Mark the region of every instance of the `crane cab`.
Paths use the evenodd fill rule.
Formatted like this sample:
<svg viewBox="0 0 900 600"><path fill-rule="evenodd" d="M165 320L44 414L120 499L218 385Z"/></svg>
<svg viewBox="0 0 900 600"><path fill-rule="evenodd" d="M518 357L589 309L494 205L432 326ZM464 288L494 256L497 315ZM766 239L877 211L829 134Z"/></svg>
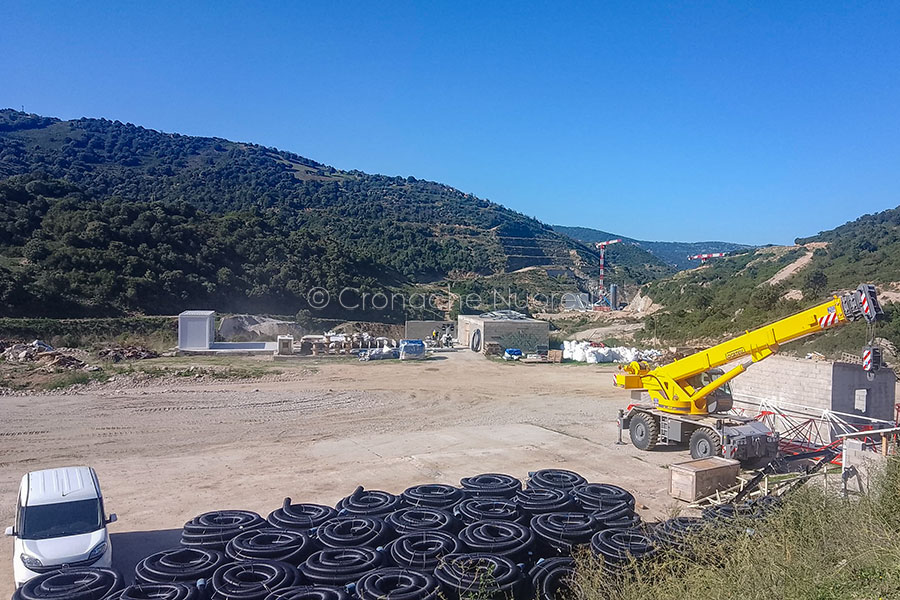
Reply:
<svg viewBox="0 0 900 600"><path fill-rule="evenodd" d="M733 401L732 390L729 382L726 382L706 397L707 407L707 413L727 413L733 408ZM724 371L721 369L715 368L689 378L686 383L696 390L704 387L723 375Z"/></svg>

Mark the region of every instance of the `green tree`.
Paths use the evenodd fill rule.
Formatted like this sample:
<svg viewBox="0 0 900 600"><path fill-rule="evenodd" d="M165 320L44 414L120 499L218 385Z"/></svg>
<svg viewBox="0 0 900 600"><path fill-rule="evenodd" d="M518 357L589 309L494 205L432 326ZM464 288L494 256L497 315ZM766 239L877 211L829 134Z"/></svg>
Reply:
<svg viewBox="0 0 900 600"><path fill-rule="evenodd" d="M828 278L824 271L820 269L813 269L805 276L803 285L805 290L807 290L814 295L820 295L827 290L828 282Z"/></svg>

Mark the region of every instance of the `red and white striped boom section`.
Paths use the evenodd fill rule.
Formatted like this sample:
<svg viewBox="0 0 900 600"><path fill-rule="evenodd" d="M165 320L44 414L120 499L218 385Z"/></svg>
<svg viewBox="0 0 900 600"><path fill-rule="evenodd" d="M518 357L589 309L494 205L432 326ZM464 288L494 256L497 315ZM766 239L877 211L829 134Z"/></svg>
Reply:
<svg viewBox="0 0 900 600"><path fill-rule="evenodd" d="M599 293L603 294L605 290L604 280L605 278L605 259L606 247L613 244L622 242L622 239L615 239L602 242L598 242L595 244L599 251L599 274L598 279Z"/></svg>
<svg viewBox="0 0 900 600"><path fill-rule="evenodd" d="M716 253L704 253L688 256L689 260L700 260L701 264L706 263L709 259L713 258L717 258L726 256L726 253L722 252L718 252Z"/></svg>

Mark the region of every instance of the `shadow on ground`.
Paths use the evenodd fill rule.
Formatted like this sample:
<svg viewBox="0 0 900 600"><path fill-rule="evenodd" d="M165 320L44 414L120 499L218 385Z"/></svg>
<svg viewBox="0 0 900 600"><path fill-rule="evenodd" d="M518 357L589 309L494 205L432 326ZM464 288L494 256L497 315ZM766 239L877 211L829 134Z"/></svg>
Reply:
<svg viewBox="0 0 900 600"><path fill-rule="evenodd" d="M181 529L170 529L168 530L138 531L115 533L111 533L110 538L113 549L113 566L123 574L127 582L132 582L134 578L135 567L143 558L160 551L179 546L180 542Z"/></svg>

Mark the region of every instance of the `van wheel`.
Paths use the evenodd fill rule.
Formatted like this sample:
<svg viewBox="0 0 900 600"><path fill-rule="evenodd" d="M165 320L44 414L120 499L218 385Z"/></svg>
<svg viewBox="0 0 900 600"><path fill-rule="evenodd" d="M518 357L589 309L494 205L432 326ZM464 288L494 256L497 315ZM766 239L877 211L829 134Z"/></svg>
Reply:
<svg viewBox="0 0 900 600"><path fill-rule="evenodd" d="M629 431L632 443L637 448L641 450L652 450L656 445L658 441L659 428L654 418L649 415L642 413L638 413L631 418L629 427Z"/></svg>
<svg viewBox="0 0 900 600"><path fill-rule="evenodd" d="M722 452L721 438L718 433L708 427L703 427L694 431L690 438L689 446L692 458L697 459L706 458L714 456L721 456Z"/></svg>

